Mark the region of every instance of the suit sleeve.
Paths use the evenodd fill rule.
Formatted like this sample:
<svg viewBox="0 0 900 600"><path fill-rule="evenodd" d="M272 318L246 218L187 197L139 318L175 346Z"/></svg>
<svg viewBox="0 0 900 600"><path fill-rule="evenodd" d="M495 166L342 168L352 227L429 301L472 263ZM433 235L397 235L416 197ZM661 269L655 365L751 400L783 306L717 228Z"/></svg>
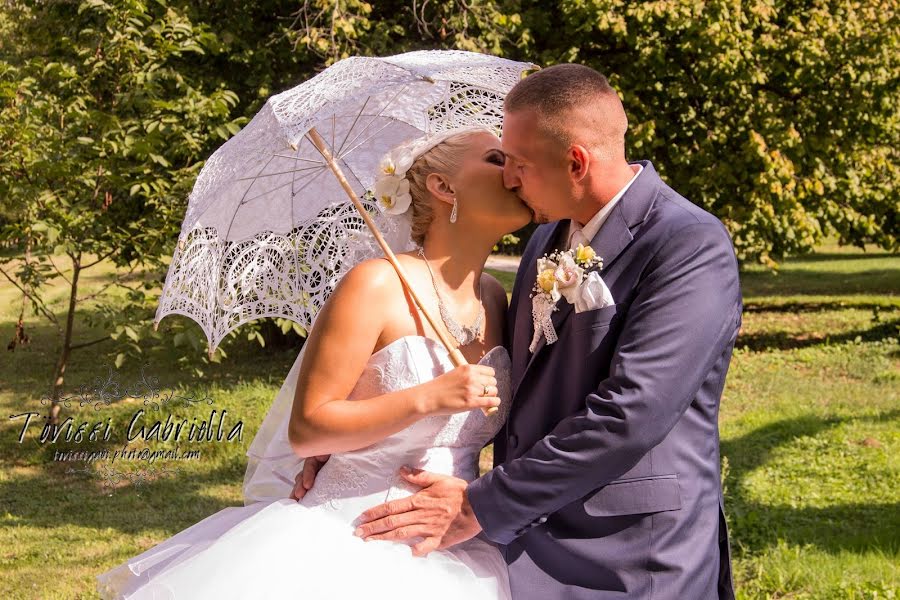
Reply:
<svg viewBox="0 0 900 600"><path fill-rule="evenodd" d="M695 223L680 230L667 240L647 266L626 317L612 359L609 376L585 400L584 409L559 422L553 430L520 457L497 467L469 485L468 498L487 537L498 543L507 544L552 513L612 481L631 469L648 451L661 442L681 418L741 321L741 306L737 266L730 239L720 223Z"/></svg>

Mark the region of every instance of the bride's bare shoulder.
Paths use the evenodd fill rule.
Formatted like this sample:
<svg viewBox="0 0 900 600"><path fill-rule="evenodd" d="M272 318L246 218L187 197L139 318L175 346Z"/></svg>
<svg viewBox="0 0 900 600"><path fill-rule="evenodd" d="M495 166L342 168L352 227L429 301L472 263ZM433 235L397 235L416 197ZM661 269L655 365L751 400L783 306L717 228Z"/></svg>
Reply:
<svg viewBox="0 0 900 600"><path fill-rule="evenodd" d="M401 284L395 269L386 259L376 258L364 261L354 266L341 280L334 294L349 295L361 295L371 300L384 296L394 296L400 288Z"/></svg>
<svg viewBox="0 0 900 600"><path fill-rule="evenodd" d="M328 302L330 319L343 320L348 323L353 322L355 327L369 327L382 333L397 330L415 329L415 323L410 323L410 316L415 314L414 308L393 265L384 258L365 260L353 267L341 280ZM397 255L398 261L409 272L408 256Z"/></svg>

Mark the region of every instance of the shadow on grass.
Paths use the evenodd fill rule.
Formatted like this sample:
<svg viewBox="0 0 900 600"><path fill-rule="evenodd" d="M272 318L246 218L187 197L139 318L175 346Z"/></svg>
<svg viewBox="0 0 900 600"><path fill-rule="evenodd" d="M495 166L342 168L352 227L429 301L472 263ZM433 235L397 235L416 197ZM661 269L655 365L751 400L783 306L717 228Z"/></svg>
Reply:
<svg viewBox="0 0 900 600"><path fill-rule="evenodd" d="M799 546L810 544L831 553L880 551L890 555L900 551L900 539L896 536L900 528L900 504L893 502L863 501L820 508L764 504L749 497L743 483L746 477L768 462L773 451L800 438L814 436L844 423L856 421L888 421L900 417L900 408L871 417L826 418L807 416L770 423L736 439L721 442L721 452L728 460L729 470L725 500L732 540L735 546L748 554L757 555L765 548L776 545L782 540Z"/></svg>
<svg viewBox="0 0 900 600"><path fill-rule="evenodd" d="M882 294L893 295L900 294L900 267L884 269L872 269L848 272L795 268L787 269L776 274L760 271L743 271L740 276L742 291L745 296L835 295L867 294L874 295Z"/></svg>
<svg viewBox="0 0 900 600"><path fill-rule="evenodd" d="M68 474L64 464L55 464L33 473L11 476L0 484L0 503L7 514L7 522L50 529L54 529L66 524L100 529L111 528L126 534L136 534L155 528L173 534L232 504L203 493L210 486L240 478L240 470L230 465L203 472L184 468L143 483L138 487L127 487L110 490L103 488L98 478L79 473Z"/></svg>
<svg viewBox="0 0 900 600"><path fill-rule="evenodd" d="M743 333L737 338L736 346L747 350L761 352L773 350L786 350L806 348L821 345L837 345L855 341L872 342L896 338L900 332L900 318L876 324L866 329L859 329L834 335L822 334L813 334L802 332L793 333L782 331L766 331L749 334Z"/></svg>
<svg viewBox="0 0 900 600"><path fill-rule="evenodd" d="M855 252L851 253L825 252L817 252L794 257L785 264L789 265L793 262L807 262L811 263L818 262L849 261L896 258L898 255L883 251L875 251L871 252Z"/></svg>
<svg viewBox="0 0 900 600"><path fill-rule="evenodd" d="M148 364L147 373L157 378L161 387L171 389L179 387L200 388L217 386L225 391L252 381L280 382L288 372L300 348L300 343L293 347L264 348L254 341L248 341L244 335L224 341L228 356L217 363L203 363L201 355L205 350L199 350L195 360L180 363L167 344L142 342L143 353L139 361L131 358L119 369L114 368L115 357L124 347L112 340L72 352L65 378L64 394L69 395L76 393L82 385L90 387L97 378L105 378L111 366L119 381L132 383L139 379L142 365ZM6 353L0 365L0 392L7 392L22 400L22 406L32 406L48 393L57 356L59 340L55 328L46 321L27 324L27 332L31 339L28 345ZM105 334L103 329L78 327L75 340L95 339ZM78 323L96 322L100 320L99 312L78 310ZM12 338L15 323L0 323L0 341L6 342ZM193 369L199 366L204 369L204 376L198 378Z"/></svg>
<svg viewBox="0 0 900 600"><path fill-rule="evenodd" d="M883 302L863 300L852 298L845 300L834 299L825 301L813 300L807 302L794 300L775 302L749 300L743 306L743 313L765 313L788 314L834 312L851 309L860 310L870 310L879 314L890 313L900 310L900 307Z"/></svg>
<svg viewBox="0 0 900 600"><path fill-rule="evenodd" d="M0 510L7 515L6 522L53 529L65 524L103 529L108 527L131 535L155 529L172 534L233 503L209 492L217 486L232 486L242 480L246 460L243 450L256 431L245 430L242 450L215 443L202 445L202 463L161 461L148 468L167 467L175 472L112 490L103 487L99 474L67 473L67 468L84 469L86 462L53 462L55 450L84 450L96 452L121 448L124 441L40 444L37 438L45 421L35 416L23 443L17 442L24 420L9 420L10 415L33 411L45 416L49 406L40 404L48 389L56 352L55 328L45 322L30 326L31 345L6 354L0 365L0 407L6 413L0 424L0 453L4 474L0 481ZM206 376L199 377L160 348L147 348L143 359L150 364L145 373L158 379L157 386L164 391L177 391L196 398L212 387L213 405L170 411L189 420L212 409L229 409L229 420L224 433L243 415L236 400L215 398L241 386L263 384L273 388L272 398L297 355L293 348L272 353L243 338L230 343L229 356L220 363L206 366ZM98 411L79 405L77 395L82 384L92 391L96 380L105 379L113 360L106 356L115 345L109 342L73 353L64 385L64 395L74 396L70 407L62 409L61 420L71 416L76 423L112 420L112 432L124 432L134 411L144 407L142 400L116 401ZM112 368L118 382L127 387L139 381L141 364L129 361L119 370ZM169 451L174 444L162 442L141 443L139 439L135 446ZM0 340L11 336L13 323L1 323ZM88 339L103 333L99 330L80 330L79 335ZM130 462L121 471L131 471L148 465ZM153 415L148 408L146 424L165 417ZM119 466L105 461L94 465L98 468ZM264 407L254 406L255 419Z"/></svg>

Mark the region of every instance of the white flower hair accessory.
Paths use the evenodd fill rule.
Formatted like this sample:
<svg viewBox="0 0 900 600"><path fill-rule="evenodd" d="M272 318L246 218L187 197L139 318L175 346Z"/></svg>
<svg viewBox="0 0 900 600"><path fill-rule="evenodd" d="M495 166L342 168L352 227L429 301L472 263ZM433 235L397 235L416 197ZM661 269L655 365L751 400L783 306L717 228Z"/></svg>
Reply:
<svg viewBox="0 0 900 600"><path fill-rule="evenodd" d="M373 192L377 205L381 212L386 214L397 215L405 213L411 204L412 198L411 198L409 182L406 178L391 174L379 178L375 183Z"/></svg>
<svg viewBox="0 0 900 600"><path fill-rule="evenodd" d="M382 158L379 164L378 174L371 190L379 210L384 214L397 215L404 214L410 207L412 200L409 188L409 181L406 177L407 172L418 158L439 144L448 139L459 134L481 131L494 134L489 128L473 126L448 130L429 136L413 139L394 148Z"/></svg>

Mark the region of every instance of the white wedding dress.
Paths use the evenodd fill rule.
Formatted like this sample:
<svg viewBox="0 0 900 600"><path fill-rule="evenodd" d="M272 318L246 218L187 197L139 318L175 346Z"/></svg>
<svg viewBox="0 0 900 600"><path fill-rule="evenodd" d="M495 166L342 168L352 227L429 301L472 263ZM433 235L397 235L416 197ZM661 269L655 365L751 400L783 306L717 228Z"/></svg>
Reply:
<svg viewBox="0 0 900 600"><path fill-rule="evenodd" d="M415 558L408 543L362 540L353 535L354 522L363 511L384 502L411 495L416 489L398 476L398 468L407 465L471 480L477 477L479 452L500 428L508 413L510 401L510 357L500 345L487 353L479 363L495 368L502 407L490 417L479 411L427 417L367 448L333 455L319 473L315 485L299 503L286 498L224 509L97 578L102 598L167 599L189 600L210 599L434 599L496 600L510 597L506 565L497 548L477 537L451 548ZM365 398L418 385L454 368L442 344L421 336L407 336L396 340L372 355L348 399Z"/></svg>

